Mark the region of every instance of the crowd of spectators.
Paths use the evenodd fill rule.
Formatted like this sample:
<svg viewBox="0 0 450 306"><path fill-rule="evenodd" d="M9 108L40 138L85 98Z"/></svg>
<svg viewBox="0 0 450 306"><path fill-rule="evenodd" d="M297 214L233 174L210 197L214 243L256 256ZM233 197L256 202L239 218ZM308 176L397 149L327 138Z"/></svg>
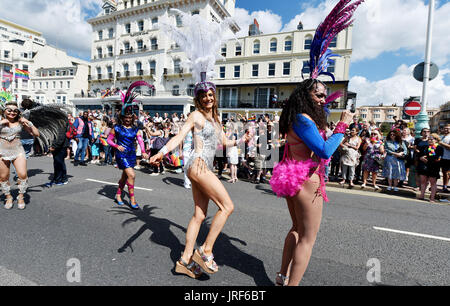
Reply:
<svg viewBox="0 0 450 306"><path fill-rule="evenodd" d="M352 188L359 184L361 188L366 188L370 181L375 189L381 189L378 184L379 180L385 178L388 191L398 192L399 188L407 185L421 191L422 200L429 183L431 186L431 201L435 201L437 189L437 181L441 176L444 181L442 192L448 193L448 174L450 159L450 125L445 126L438 134L431 134L429 129L421 130L421 138L415 138L415 131L408 128L408 123L398 120L385 137L373 122L362 122L355 116L340 147L334 154L327 168L328 181L335 181L344 186L347 182ZM282 159L284 148L284 141L278 133L278 116L263 115L258 118L248 118L238 115L222 121L227 138L240 137L244 133L251 136L251 141L240 147L226 148L219 146L215 157L215 167L219 177L229 173L229 183L235 183L240 180L246 180L258 184L268 182L273 166ZM114 165L114 149L108 146L106 139L116 123L119 113L111 111L107 112L86 110L77 117L69 116L69 120L78 131L78 135L73 139L67 153L67 159L73 158L75 165L87 166L88 163L103 166ZM151 116L146 112L140 111L136 117L138 125L143 130L147 153L151 156L155 154L167 143L169 139L177 134L186 120L187 116L167 113ZM143 154L136 145L138 158L136 170L147 170L150 175L155 176L163 174L168 170L183 173L183 146L176 150L158 167L153 167L139 157ZM327 130L328 136L333 133L335 125L332 121Z"/></svg>
<svg viewBox="0 0 450 306"><path fill-rule="evenodd" d="M333 156L330 166L329 179L338 181L343 186L347 181L351 187L360 182L362 188L367 188L369 175L375 189L382 189L377 185L379 175L385 179L388 191L398 192L400 187L407 185L421 191L420 199L424 199L425 192L430 184L431 195L430 201L435 202L437 189L437 180L443 177L443 187L442 192L449 193L448 188L449 165L450 159L450 125L443 127L436 133L431 134L430 129L422 129L419 139L415 137L415 130L408 129L408 124L401 120L397 120L385 137L375 125L366 122L360 123L355 116L354 122L350 127L340 147Z"/></svg>

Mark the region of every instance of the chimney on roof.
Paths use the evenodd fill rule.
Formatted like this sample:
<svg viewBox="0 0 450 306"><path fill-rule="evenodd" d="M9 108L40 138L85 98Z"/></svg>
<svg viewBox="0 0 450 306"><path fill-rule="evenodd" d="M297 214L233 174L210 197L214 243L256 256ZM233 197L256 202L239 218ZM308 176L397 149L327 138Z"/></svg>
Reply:
<svg viewBox="0 0 450 306"><path fill-rule="evenodd" d="M261 34L260 27L259 23L258 23L257 19L254 19L254 23L249 26L249 36L256 36Z"/></svg>

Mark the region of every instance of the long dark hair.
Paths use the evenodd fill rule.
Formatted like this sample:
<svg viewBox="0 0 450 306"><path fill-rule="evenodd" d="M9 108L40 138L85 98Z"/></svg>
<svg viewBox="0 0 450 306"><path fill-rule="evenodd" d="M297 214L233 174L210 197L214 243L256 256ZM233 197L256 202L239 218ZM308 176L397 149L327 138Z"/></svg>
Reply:
<svg viewBox="0 0 450 306"><path fill-rule="evenodd" d="M282 135L286 135L296 121L296 115L304 113L311 117L312 119L320 129L326 129L327 124L326 114L324 108L313 101L311 97L311 92L317 88L318 84L322 84L326 89L326 85L322 82L316 79L307 79L299 84L290 97L284 104L282 113L280 117L280 132Z"/></svg>
<svg viewBox="0 0 450 306"><path fill-rule="evenodd" d="M389 132L387 139L387 141L391 141L391 135L394 135L395 139L395 143L396 142L400 144L402 143L402 136L400 132L401 131L395 130L393 130Z"/></svg>

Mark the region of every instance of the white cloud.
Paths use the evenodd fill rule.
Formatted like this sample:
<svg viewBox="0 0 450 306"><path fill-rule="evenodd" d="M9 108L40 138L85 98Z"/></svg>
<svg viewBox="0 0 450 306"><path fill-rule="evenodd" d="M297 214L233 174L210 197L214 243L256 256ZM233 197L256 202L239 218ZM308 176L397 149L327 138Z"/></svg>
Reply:
<svg viewBox="0 0 450 306"><path fill-rule="evenodd" d="M352 44L353 50L352 62L356 62L367 59L374 59L384 52L395 52L399 51L406 52L410 55L418 55L424 57L428 16L428 5L422 0L367 0L358 7L354 17L353 40ZM448 32L450 25L450 1L436 8L433 33L433 61L440 65L447 63L450 59L450 36ZM303 12L295 17L283 27L283 31L294 30L301 19L305 29L315 29L336 4L336 0L327 0L322 2L317 6L305 5Z"/></svg>
<svg viewBox="0 0 450 306"><path fill-rule="evenodd" d="M358 93L357 102L358 106L367 105L377 105L381 103L385 105L402 104L404 98L411 96L422 96L423 83L416 81L412 76L414 66L401 65L394 74L389 78L379 81L372 82L363 76L356 76L351 78L349 85L349 90ZM428 93L428 103L429 107L437 108L446 102L450 101L450 86L445 84L444 79L446 75L450 75L450 69L443 69L437 78L429 82Z"/></svg>
<svg viewBox="0 0 450 306"><path fill-rule="evenodd" d="M92 40L91 35L92 31L91 27L86 21L88 11L100 12L101 6L101 0L42 0L38 1L32 0L0 0L0 6L2 9L0 17L35 30L41 32L48 43L80 57L89 58Z"/></svg>
<svg viewBox="0 0 450 306"><path fill-rule="evenodd" d="M280 32L283 26L282 20L281 16L278 15L269 10L265 11L257 11L250 13L247 10L239 8L236 8L234 19L238 24L242 30L237 34L237 37L241 37L248 36L249 25L253 24L255 18L257 19L260 26L261 31L266 34L276 33Z"/></svg>

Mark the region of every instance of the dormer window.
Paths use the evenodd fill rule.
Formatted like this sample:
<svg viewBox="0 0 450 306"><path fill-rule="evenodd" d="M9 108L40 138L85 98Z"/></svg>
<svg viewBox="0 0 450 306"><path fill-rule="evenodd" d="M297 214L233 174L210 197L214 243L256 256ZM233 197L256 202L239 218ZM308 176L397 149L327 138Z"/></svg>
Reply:
<svg viewBox="0 0 450 306"><path fill-rule="evenodd" d="M110 0L106 1L103 2L105 2L103 6L102 6L105 15L108 15L116 11L116 5L117 5L114 1Z"/></svg>

